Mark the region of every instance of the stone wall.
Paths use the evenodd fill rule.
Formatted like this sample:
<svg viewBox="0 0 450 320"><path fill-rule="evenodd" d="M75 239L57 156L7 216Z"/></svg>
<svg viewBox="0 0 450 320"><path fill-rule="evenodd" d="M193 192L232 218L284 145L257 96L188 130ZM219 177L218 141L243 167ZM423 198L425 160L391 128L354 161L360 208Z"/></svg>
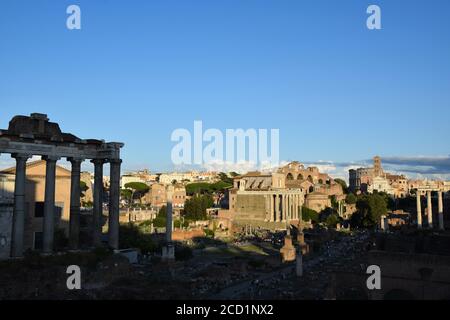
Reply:
<svg viewBox="0 0 450 320"><path fill-rule="evenodd" d="M238 220L244 219L264 221L266 217L265 199L263 195L242 195L238 194L236 202L236 212L235 219Z"/></svg>

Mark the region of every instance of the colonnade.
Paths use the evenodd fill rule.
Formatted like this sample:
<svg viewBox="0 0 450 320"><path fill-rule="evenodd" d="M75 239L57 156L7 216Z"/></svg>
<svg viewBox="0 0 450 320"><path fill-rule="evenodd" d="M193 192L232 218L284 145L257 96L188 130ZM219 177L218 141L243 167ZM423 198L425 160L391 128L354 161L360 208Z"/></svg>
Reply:
<svg viewBox="0 0 450 320"><path fill-rule="evenodd" d="M283 222L291 220L300 220L300 207L302 204L302 198L300 194L275 192L274 194L266 195L266 204L267 220L271 222Z"/></svg>
<svg viewBox="0 0 450 320"><path fill-rule="evenodd" d="M108 241L109 246L114 249L119 249L119 209L120 175L121 159L92 159L91 161L94 165L94 186L93 195L94 201L92 227L92 245L97 247L101 245L103 205L103 167L105 163L110 162L110 179ZM16 171L14 195L14 203L11 248L11 257L23 257L24 247L25 202L26 182L26 162L33 155L24 153L15 153L11 155L16 161ZM45 193L43 225L43 253L52 253L54 248L55 197L56 163L62 157L54 156L43 156L42 159L46 161ZM80 180L81 164L86 159L70 157L66 159L71 163L71 182L69 232L69 246L71 250L79 250L80 220L80 197L81 193Z"/></svg>
<svg viewBox="0 0 450 320"><path fill-rule="evenodd" d="M416 193L417 218L417 225L420 230L423 226L423 221L421 203L421 199L422 193L425 193L427 198L427 207L425 213L427 217L428 227L433 228L433 221L432 198L432 191L437 191L438 199L438 226L440 230L444 230L444 218L443 213L444 215L443 204L443 190L422 190L418 189Z"/></svg>

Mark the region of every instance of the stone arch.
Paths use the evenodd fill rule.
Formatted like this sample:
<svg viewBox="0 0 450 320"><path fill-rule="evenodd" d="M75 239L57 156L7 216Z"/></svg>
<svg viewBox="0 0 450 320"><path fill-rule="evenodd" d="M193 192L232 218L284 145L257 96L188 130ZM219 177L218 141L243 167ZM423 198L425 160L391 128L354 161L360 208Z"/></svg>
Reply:
<svg viewBox="0 0 450 320"><path fill-rule="evenodd" d="M308 175L307 180L312 183L313 183L313 177L310 175Z"/></svg>
<svg viewBox="0 0 450 320"><path fill-rule="evenodd" d="M298 174L297 179L298 180L304 180L304 178L302 174Z"/></svg>
<svg viewBox="0 0 450 320"><path fill-rule="evenodd" d="M288 173L286 177L287 180L294 180L294 178L292 174L293 173Z"/></svg>
<svg viewBox="0 0 450 320"><path fill-rule="evenodd" d="M318 180L319 184L323 184L323 180L321 179Z"/></svg>
<svg viewBox="0 0 450 320"><path fill-rule="evenodd" d="M406 290L400 289L393 289L384 294L384 295L383 299L386 300L415 300L415 299L414 295L410 292Z"/></svg>
<svg viewBox="0 0 450 320"><path fill-rule="evenodd" d="M309 188L309 193L315 192L314 191L314 187L312 186L310 187Z"/></svg>

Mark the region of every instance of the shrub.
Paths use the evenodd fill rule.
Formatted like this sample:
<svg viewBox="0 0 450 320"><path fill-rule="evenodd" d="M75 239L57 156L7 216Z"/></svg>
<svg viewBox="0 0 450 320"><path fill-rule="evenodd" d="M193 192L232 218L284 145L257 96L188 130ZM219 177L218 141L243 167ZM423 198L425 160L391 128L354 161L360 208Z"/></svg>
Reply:
<svg viewBox="0 0 450 320"><path fill-rule="evenodd" d="M136 248L140 249L143 254L148 254L148 253L156 251L156 245L151 238L150 234L145 234L136 226L132 224L126 225L121 225L119 230L120 236L120 249L131 248Z"/></svg>

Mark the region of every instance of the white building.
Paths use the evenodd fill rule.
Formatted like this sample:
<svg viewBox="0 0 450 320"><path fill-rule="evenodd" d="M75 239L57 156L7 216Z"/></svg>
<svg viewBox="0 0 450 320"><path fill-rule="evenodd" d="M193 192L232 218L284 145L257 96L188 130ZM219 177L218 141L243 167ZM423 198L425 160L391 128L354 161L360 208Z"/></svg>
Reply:
<svg viewBox="0 0 450 320"><path fill-rule="evenodd" d="M390 195L395 195L395 191L394 189L386 178L379 176L373 178L372 182L368 187L368 192L372 194L375 190L379 192L384 192Z"/></svg>

